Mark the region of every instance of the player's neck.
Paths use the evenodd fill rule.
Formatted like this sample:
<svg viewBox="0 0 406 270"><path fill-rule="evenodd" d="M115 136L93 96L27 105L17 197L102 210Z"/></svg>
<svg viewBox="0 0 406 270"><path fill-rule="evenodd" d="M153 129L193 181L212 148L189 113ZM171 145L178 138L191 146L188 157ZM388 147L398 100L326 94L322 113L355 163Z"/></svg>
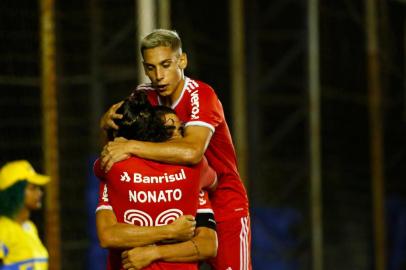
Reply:
<svg viewBox="0 0 406 270"><path fill-rule="evenodd" d="M163 105L171 107L180 97L182 93L184 87L185 81L184 77L183 79L181 79L174 92L170 95L166 97L161 97L161 101Z"/></svg>

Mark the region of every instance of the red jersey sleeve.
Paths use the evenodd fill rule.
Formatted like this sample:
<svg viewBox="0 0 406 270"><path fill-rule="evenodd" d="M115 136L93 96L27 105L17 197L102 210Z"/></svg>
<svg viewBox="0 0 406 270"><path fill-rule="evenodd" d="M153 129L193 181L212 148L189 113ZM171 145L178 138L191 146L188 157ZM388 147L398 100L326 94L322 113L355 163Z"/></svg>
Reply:
<svg viewBox="0 0 406 270"><path fill-rule="evenodd" d="M197 211L198 215L200 213L214 213L213 209L212 208L211 201L210 203L208 192L204 190L201 190L199 193L199 202Z"/></svg>
<svg viewBox="0 0 406 270"><path fill-rule="evenodd" d="M108 187L106 183L102 181L99 184L98 205L97 203L96 212L103 209L112 210L112 207L109 202L108 191Z"/></svg>
<svg viewBox="0 0 406 270"><path fill-rule="evenodd" d="M214 132L217 126L222 122L224 118L224 114L221 102L220 101L212 88L208 85L202 82L196 81L189 78L187 82L186 90L189 96L188 98L189 106L189 116L186 120L186 126L197 125L201 126L205 126L209 128Z"/></svg>
<svg viewBox="0 0 406 270"><path fill-rule="evenodd" d="M100 180L104 179L105 172L104 174L104 172L101 168L101 163L100 159L98 159L94 162L93 167L93 171L96 177Z"/></svg>
<svg viewBox="0 0 406 270"><path fill-rule="evenodd" d="M99 185L98 202L96 209L96 211L104 209L107 209L112 210L112 208L110 204L109 205L108 193L108 189L107 184L104 180L105 173L104 172L101 168L99 159L97 159L94 164L93 169L95 175L100 181Z"/></svg>
<svg viewBox="0 0 406 270"><path fill-rule="evenodd" d="M214 215L214 212L211 206L211 205L207 191L202 190L199 194L199 203L196 216L196 227L207 227L216 230L216 223Z"/></svg>
<svg viewBox="0 0 406 270"><path fill-rule="evenodd" d="M201 166L200 173L200 189L209 189L209 190L213 188L217 185L217 175L215 171L210 166L205 156L203 156L202 160L199 166Z"/></svg>

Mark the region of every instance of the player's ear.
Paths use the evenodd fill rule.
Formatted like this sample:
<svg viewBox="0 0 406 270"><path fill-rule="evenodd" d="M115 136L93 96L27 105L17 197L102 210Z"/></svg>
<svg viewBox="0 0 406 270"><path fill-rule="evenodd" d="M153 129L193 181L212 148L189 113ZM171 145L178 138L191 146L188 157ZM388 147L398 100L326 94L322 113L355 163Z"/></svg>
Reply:
<svg viewBox="0 0 406 270"><path fill-rule="evenodd" d="M187 67L187 57L186 53L182 53L179 58L179 65L178 63L179 68L184 69Z"/></svg>

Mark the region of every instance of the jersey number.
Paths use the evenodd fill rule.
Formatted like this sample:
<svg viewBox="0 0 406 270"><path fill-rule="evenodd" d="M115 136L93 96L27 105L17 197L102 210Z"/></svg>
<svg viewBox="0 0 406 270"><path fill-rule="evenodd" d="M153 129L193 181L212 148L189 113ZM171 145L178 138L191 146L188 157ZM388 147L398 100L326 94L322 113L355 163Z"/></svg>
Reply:
<svg viewBox="0 0 406 270"><path fill-rule="evenodd" d="M159 214L154 221L151 216L147 213L143 211L135 209L131 209L127 210L124 214L124 221L129 224L140 226L160 226L169 224L181 216L184 213L179 209L172 208L164 211Z"/></svg>

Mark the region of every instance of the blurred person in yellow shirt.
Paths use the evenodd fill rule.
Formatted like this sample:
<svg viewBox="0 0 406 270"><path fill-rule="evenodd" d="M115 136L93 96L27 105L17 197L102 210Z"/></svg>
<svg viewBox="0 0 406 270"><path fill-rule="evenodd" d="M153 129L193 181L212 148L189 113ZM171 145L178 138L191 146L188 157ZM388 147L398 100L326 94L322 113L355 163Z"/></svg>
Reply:
<svg viewBox="0 0 406 270"><path fill-rule="evenodd" d="M43 206L41 201L43 193L41 187L49 182L49 177L36 173L30 163L24 160L20 160L7 163L0 169L0 270L44 270L48 269L48 253L40 239L35 224L29 219L31 211L40 209Z"/></svg>

